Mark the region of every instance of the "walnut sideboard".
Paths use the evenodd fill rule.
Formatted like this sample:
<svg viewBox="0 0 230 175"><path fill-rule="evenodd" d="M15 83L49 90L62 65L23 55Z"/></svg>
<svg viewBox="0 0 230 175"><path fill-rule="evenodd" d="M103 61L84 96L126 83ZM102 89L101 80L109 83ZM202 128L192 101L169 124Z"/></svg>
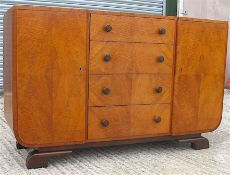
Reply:
<svg viewBox="0 0 230 175"><path fill-rule="evenodd" d="M5 117L14 134L17 141L17 148L33 148L26 159L27 168L35 168L48 166L48 157L66 155L78 148L170 140L182 142L190 142L193 149L204 149L210 147L207 139L201 136L201 133L213 131L219 126L221 119L224 88L224 81L228 24L224 21L158 16L152 15L73 9L24 6L13 6L4 17L4 93Z"/></svg>

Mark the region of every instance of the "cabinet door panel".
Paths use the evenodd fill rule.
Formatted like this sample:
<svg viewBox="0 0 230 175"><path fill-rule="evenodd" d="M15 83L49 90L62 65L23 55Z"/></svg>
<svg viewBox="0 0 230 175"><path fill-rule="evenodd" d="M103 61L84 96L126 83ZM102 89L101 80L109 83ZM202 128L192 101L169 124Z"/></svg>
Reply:
<svg viewBox="0 0 230 175"><path fill-rule="evenodd" d="M58 145L69 144L79 142L84 142L85 138L85 98L86 84L85 80L86 70L86 52L87 30L87 17L86 13L47 11L18 10L17 13L17 66L17 123L17 139L24 145L32 147L39 146Z"/></svg>
<svg viewBox="0 0 230 175"><path fill-rule="evenodd" d="M176 70L174 84L173 116L172 121L172 131L175 135L180 134L195 133L211 131L217 128L221 120L223 97L226 54L227 30L227 23L223 22L199 21L181 19L178 22L177 47Z"/></svg>

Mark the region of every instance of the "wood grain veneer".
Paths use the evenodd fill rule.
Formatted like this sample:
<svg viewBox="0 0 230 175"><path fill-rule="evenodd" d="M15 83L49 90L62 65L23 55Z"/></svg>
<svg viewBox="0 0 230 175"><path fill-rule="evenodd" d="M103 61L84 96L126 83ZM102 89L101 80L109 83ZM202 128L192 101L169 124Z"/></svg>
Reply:
<svg viewBox="0 0 230 175"><path fill-rule="evenodd" d="M88 18L86 12L66 12L62 13L58 12L48 11L14 10L14 22L13 35L14 45L12 74L13 78L13 82L9 82L13 88L15 109L9 118L14 118L13 128L17 139L22 144L28 147L63 144L67 142L72 143L83 143L85 140L85 123L86 75L86 61ZM6 98L5 100L8 104L12 99ZM75 107L71 108L70 104ZM72 18L68 18L71 14Z"/></svg>
<svg viewBox="0 0 230 175"><path fill-rule="evenodd" d="M144 73L150 74L157 73L168 74L172 74L173 66L174 51L173 45L167 44L159 44L137 43L131 43L109 42L102 42L92 41L90 45L90 57L89 74L111 74L134 73ZM104 61L104 57L108 53L111 57L111 61ZM164 56L164 62L159 62L159 56Z"/></svg>
<svg viewBox="0 0 230 175"><path fill-rule="evenodd" d="M207 132L215 129L220 125L222 111L224 90L224 80L226 56L227 34L227 30L228 26L227 23L220 23L210 22L179 19L177 25L177 46L176 51L177 55L176 62L176 69L174 85L174 95L172 125L172 132L174 135L192 133Z"/></svg>
<svg viewBox="0 0 230 175"><path fill-rule="evenodd" d="M159 43L169 43L174 44L174 39L176 20L159 19L149 18L144 18L124 16L117 16L105 15L91 14L91 21L90 40L103 41L115 41L132 42L136 42ZM112 32L104 32L103 27L108 24L112 25ZM166 34L162 35L159 34L160 27L166 29Z"/></svg>
<svg viewBox="0 0 230 175"><path fill-rule="evenodd" d="M110 12L90 10L23 6L16 6L7 12L4 18L4 86L5 116L15 135L16 139L21 145L31 148L56 147L66 145L86 144L88 142L99 142L103 140L120 140L138 137L154 137L160 135L176 135L193 134L210 131L216 129L221 119L227 36L227 23L223 21L170 17L166 17L154 15ZM100 124L102 118L108 118L112 124L107 128L103 128ZM156 124L152 119L158 112L162 117L162 121ZM101 90L105 87L111 88L109 95L104 95ZM109 32L105 32L104 27L109 23L113 29ZM105 54L110 54L111 60L106 63L103 59ZM164 56L164 62L157 62L159 54ZM161 93L156 93L155 89L160 86L164 89ZM163 34L158 33L160 28L164 28L167 32Z"/></svg>
<svg viewBox="0 0 230 175"><path fill-rule="evenodd" d="M14 13L12 9L8 11L7 12L4 16L4 38L3 36L4 48L3 56L4 60L3 59L4 66L4 70L3 68L4 74L4 111L5 117L9 126L13 130L14 119L13 114L15 109L14 106L16 106L12 103L17 103L14 101L15 95L14 93L13 95L13 81L15 81L13 78L13 66L15 65L13 59L14 59L13 56L14 48L13 44L15 44L13 40L14 31L13 30L13 21L15 13Z"/></svg>
<svg viewBox="0 0 230 175"><path fill-rule="evenodd" d="M89 110L88 136L88 140L101 140L99 139L108 140L114 140L128 138L128 137L133 138L147 137L161 135L166 135L170 134L170 104L157 104L155 105L143 105L121 106L99 107L90 107ZM109 127L103 127L101 123L102 119L107 119L109 122ZM161 116L161 123L156 123L153 119L157 116Z"/></svg>
<svg viewBox="0 0 230 175"><path fill-rule="evenodd" d="M155 15L62 8L34 7L29 6L14 6L4 15L4 107L5 117L15 135L17 142L17 148L33 148L26 161L27 168L47 167L49 157L64 155L71 153L74 148L133 143L148 141L174 140L184 143L191 143L192 149L205 149L209 147L209 143L207 139L201 136L201 133L211 131L217 128L221 121L227 41L227 22L210 20L159 16ZM159 55L164 56L163 62L159 62ZM110 59L104 58L105 54L110 55ZM108 29L104 30L105 25L110 25ZM158 88L162 86L162 91Z"/></svg>
<svg viewBox="0 0 230 175"><path fill-rule="evenodd" d="M89 105L92 106L120 105L143 104L166 103L171 103L171 97L172 75L161 75L139 74L128 74L122 75L118 74L116 75L90 75L89 80ZM106 95L102 92L103 88L108 88L111 90L110 94ZM162 93L157 93L155 89L162 86Z"/></svg>

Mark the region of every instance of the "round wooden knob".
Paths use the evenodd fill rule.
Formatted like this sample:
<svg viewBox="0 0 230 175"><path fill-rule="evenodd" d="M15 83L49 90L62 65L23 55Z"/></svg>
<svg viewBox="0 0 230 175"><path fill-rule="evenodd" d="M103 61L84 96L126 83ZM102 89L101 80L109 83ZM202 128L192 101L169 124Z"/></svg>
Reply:
<svg viewBox="0 0 230 175"><path fill-rule="evenodd" d="M112 30L112 26L109 24L108 24L104 26L104 31L106 32L110 32Z"/></svg>
<svg viewBox="0 0 230 175"><path fill-rule="evenodd" d="M107 95L112 91L108 88L106 87L102 89L102 91L104 95Z"/></svg>
<svg viewBox="0 0 230 175"><path fill-rule="evenodd" d="M154 90L158 93L161 93L163 90L163 88L159 86L160 87L158 87Z"/></svg>
<svg viewBox="0 0 230 175"><path fill-rule="evenodd" d="M107 62L111 60L111 58L110 54L105 54L104 57L104 61Z"/></svg>
<svg viewBox="0 0 230 175"><path fill-rule="evenodd" d="M162 34L166 34L166 29L164 28L160 28L159 30L159 34L164 35Z"/></svg>
<svg viewBox="0 0 230 175"><path fill-rule="evenodd" d="M154 120L156 123L160 123L161 121L161 116L156 116L155 115Z"/></svg>
<svg viewBox="0 0 230 175"><path fill-rule="evenodd" d="M109 121L105 119L104 118L101 122L102 126L104 127L108 127L109 125Z"/></svg>
<svg viewBox="0 0 230 175"><path fill-rule="evenodd" d="M158 62L164 62L164 58L165 60L164 56L160 55L159 57L158 55Z"/></svg>

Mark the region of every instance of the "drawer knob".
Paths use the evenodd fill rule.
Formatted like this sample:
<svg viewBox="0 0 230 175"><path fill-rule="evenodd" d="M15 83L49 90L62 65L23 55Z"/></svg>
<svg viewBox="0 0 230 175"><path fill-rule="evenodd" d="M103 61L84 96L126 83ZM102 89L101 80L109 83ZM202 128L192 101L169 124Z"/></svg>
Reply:
<svg viewBox="0 0 230 175"><path fill-rule="evenodd" d="M106 32L110 32L112 30L112 26L109 24L108 24L104 26L104 31Z"/></svg>
<svg viewBox="0 0 230 175"><path fill-rule="evenodd" d="M105 54L104 57L104 61L107 62L111 60L111 58L110 54Z"/></svg>
<svg viewBox="0 0 230 175"><path fill-rule="evenodd" d="M166 29L165 28L161 28L160 27L159 32L161 35L166 34Z"/></svg>
<svg viewBox="0 0 230 175"><path fill-rule="evenodd" d="M160 87L158 87L154 90L158 93L161 93L163 90L163 88L159 86Z"/></svg>
<svg viewBox="0 0 230 175"><path fill-rule="evenodd" d="M164 62L164 56L160 55L159 57L158 55L158 62Z"/></svg>
<svg viewBox="0 0 230 175"><path fill-rule="evenodd" d="M101 122L102 126L104 127L108 127L109 125L109 121L105 119L104 118Z"/></svg>
<svg viewBox="0 0 230 175"><path fill-rule="evenodd" d="M107 95L112 91L108 88L106 87L102 89L102 91L104 95Z"/></svg>
<svg viewBox="0 0 230 175"><path fill-rule="evenodd" d="M161 121L161 116L155 116L154 120L156 123L160 123Z"/></svg>

